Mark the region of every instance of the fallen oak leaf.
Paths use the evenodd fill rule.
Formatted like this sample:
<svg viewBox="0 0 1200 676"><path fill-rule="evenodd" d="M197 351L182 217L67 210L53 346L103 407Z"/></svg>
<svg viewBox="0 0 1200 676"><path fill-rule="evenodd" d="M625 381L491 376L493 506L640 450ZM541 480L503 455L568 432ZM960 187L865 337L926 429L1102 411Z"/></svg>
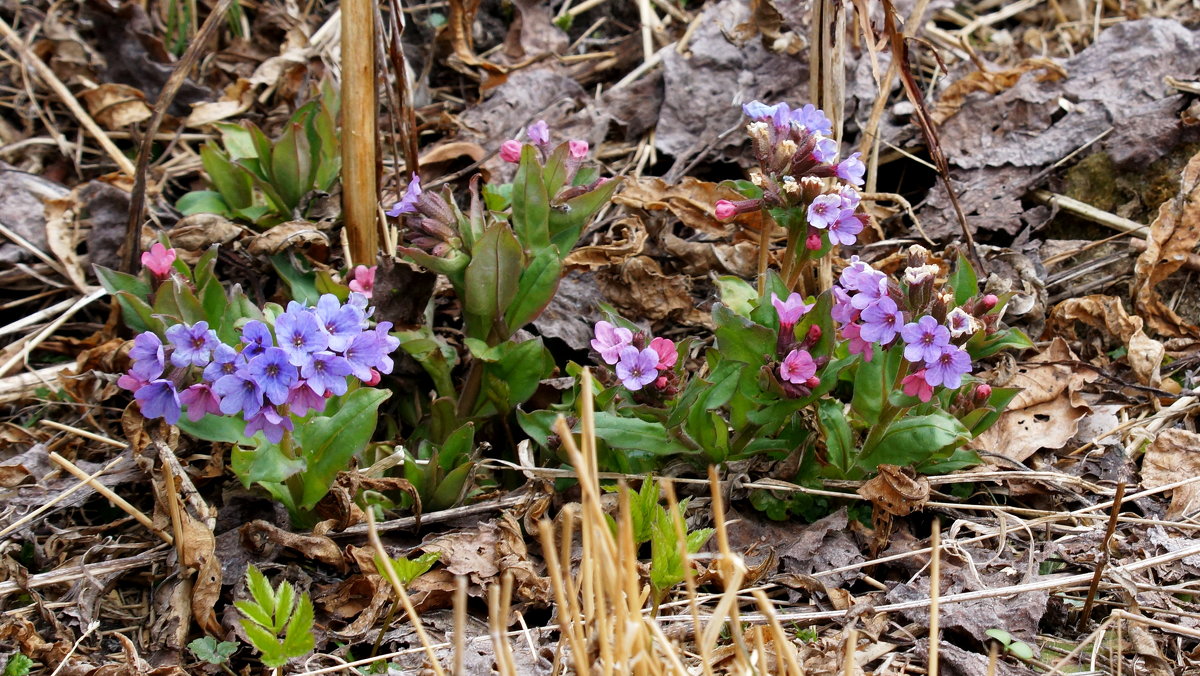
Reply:
<svg viewBox="0 0 1200 676"><path fill-rule="evenodd" d="M1084 297L1064 300L1054 307L1047 322L1046 335L1063 335L1073 338L1074 330L1070 322L1080 321L1107 332L1121 341L1127 349L1126 360L1141 384L1157 387L1161 379L1160 370L1165 353L1163 343L1148 337L1144 331L1142 317L1129 315L1119 298L1111 296L1091 295Z"/></svg>
<svg viewBox="0 0 1200 676"><path fill-rule="evenodd" d="M1200 327L1187 322L1160 299L1156 286L1184 265L1200 238L1200 152L1191 157L1182 173L1179 193L1162 204L1146 238L1146 249L1137 257L1134 268L1135 278L1132 291L1135 310L1160 334L1175 337L1200 337Z"/></svg>

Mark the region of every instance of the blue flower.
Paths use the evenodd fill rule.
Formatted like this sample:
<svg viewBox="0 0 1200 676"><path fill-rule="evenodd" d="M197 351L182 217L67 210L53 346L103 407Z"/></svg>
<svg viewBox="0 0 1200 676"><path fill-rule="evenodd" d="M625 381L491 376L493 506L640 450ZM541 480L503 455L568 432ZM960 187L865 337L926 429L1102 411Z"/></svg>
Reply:
<svg viewBox="0 0 1200 676"><path fill-rule="evenodd" d="M177 324L168 328L165 335L175 348L171 356L171 363L178 367L186 367L192 365L203 367L209 363L212 350L220 344L215 332L209 329L206 321L200 321L193 325Z"/></svg>
<svg viewBox="0 0 1200 676"><path fill-rule="evenodd" d="M247 365L247 371L250 377L261 387L264 394L271 402L278 405L282 404L287 400L289 388L297 379L297 368L289 362L288 354L281 348L271 347L249 361Z"/></svg>
<svg viewBox="0 0 1200 676"><path fill-rule="evenodd" d="M246 419L258 413L263 403L263 392L261 387L243 371L236 374L222 377L213 384L213 390L220 398L220 411L227 416L242 413Z"/></svg>
<svg viewBox="0 0 1200 676"><path fill-rule="evenodd" d="M906 324L901 330L900 334L906 345L904 352L904 358L911 362L937 362L943 352L942 348L949 344L951 336L949 330L945 327L940 325L934 317L926 315L916 321Z"/></svg>
<svg viewBox="0 0 1200 676"><path fill-rule="evenodd" d="M742 105L744 114L750 119L758 121L763 121L773 118L778 106L770 106L756 100Z"/></svg>
<svg viewBox="0 0 1200 676"><path fill-rule="evenodd" d="M403 195L385 214L390 217L397 217L406 213L414 213L418 210L416 206L419 198L422 193L419 176L413 172L412 179L407 186Z"/></svg>
<svg viewBox="0 0 1200 676"><path fill-rule="evenodd" d="M321 395L314 392L306 382L298 381L290 390L287 404L291 414L302 417L310 411L323 412L327 400Z"/></svg>
<svg viewBox="0 0 1200 676"><path fill-rule="evenodd" d="M838 177L857 186L861 187L864 183L864 178L866 167L862 161L860 152L855 152L838 164L835 172Z"/></svg>
<svg viewBox="0 0 1200 676"><path fill-rule="evenodd" d="M157 335L152 332L144 332L134 338L133 345L129 351L129 356L132 362L130 372L145 381L157 379L163 372L165 365L164 348L162 342Z"/></svg>
<svg viewBox="0 0 1200 676"><path fill-rule="evenodd" d="M274 345L273 339L270 330L265 323L257 320L251 320L242 327L242 340L244 344L242 354L247 360L262 353L265 349Z"/></svg>
<svg viewBox="0 0 1200 676"><path fill-rule="evenodd" d="M890 297L884 296L862 311L860 317L862 324L860 335L864 340L885 345L891 342L904 324L903 316L897 305Z"/></svg>
<svg viewBox="0 0 1200 676"><path fill-rule="evenodd" d="M335 395L345 394L348 388L346 377L352 374L352 369L347 360L332 353L323 351L314 353L311 358L301 369L301 374L313 392L319 395L323 395L327 392L331 392Z"/></svg>
<svg viewBox="0 0 1200 676"><path fill-rule="evenodd" d="M246 419L245 434L248 438L261 430L269 442L278 443L282 440L284 431L291 431L295 428L290 416L281 415L273 406L268 405L263 407L254 415Z"/></svg>
<svg viewBox="0 0 1200 676"><path fill-rule="evenodd" d="M137 390L134 396L138 403L143 416L150 419L161 418L170 424L174 424L178 421L181 411L181 404L178 393L170 380L160 379L148 383Z"/></svg>
<svg viewBox="0 0 1200 676"><path fill-rule="evenodd" d="M816 161L823 164L830 162L836 159L838 152L838 147L836 142L830 138L820 138L816 143L811 157Z"/></svg>
<svg viewBox="0 0 1200 676"><path fill-rule="evenodd" d="M245 357L232 348L222 343L217 346L213 352L211 363L205 367L202 376L204 380L211 383L226 375L231 375L246 363Z"/></svg>
<svg viewBox="0 0 1200 676"><path fill-rule="evenodd" d="M349 304L343 305L333 294L325 294L319 298L316 308L316 314L328 335L328 348L335 352L343 352L354 337L363 331L364 318L362 310Z"/></svg>
<svg viewBox="0 0 1200 676"><path fill-rule="evenodd" d="M324 331L316 315L299 305L291 305L288 310L276 319L275 330L280 348L285 351L291 364L301 366L307 362L311 353L326 349L329 344L329 336Z"/></svg>
<svg viewBox="0 0 1200 676"><path fill-rule="evenodd" d="M791 121L803 130L827 136L832 136L832 123L822 110L810 103L791 112Z"/></svg>
<svg viewBox="0 0 1200 676"><path fill-rule="evenodd" d="M963 375L971 371L971 362L969 354L961 348L953 345L943 345L934 359L925 361L925 380L931 387L940 385L952 389L958 388L961 384Z"/></svg>

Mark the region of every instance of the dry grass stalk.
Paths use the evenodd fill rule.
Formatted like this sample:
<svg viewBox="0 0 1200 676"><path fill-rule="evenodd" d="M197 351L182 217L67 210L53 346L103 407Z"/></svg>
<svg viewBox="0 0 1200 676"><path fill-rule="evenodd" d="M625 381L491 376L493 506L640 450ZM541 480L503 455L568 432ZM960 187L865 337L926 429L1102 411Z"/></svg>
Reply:
<svg viewBox="0 0 1200 676"><path fill-rule="evenodd" d="M930 585L929 654L927 667L929 676L936 676L938 672L940 641L940 619L939 615L941 538L940 521L935 517L932 522L932 529L930 541L932 552L930 571Z"/></svg>
<svg viewBox="0 0 1200 676"><path fill-rule="evenodd" d="M350 264L374 265L378 251L376 228L376 211L378 199L376 165L377 144L374 18L373 3L368 0L348 0L341 5L342 143L342 177L344 226L348 236L351 256Z"/></svg>
<svg viewBox="0 0 1200 676"><path fill-rule="evenodd" d="M128 514L169 545L173 545L174 538L154 524L152 520L141 511L115 493L107 487L97 481L77 466L54 451L47 457L56 464L84 482L115 506Z"/></svg>
<svg viewBox="0 0 1200 676"><path fill-rule="evenodd" d="M91 487L96 479L125 460L125 455L116 457L103 467L95 472L89 475L79 483L63 491L48 502L0 531L0 539L1 539L23 527L60 502L84 487Z"/></svg>

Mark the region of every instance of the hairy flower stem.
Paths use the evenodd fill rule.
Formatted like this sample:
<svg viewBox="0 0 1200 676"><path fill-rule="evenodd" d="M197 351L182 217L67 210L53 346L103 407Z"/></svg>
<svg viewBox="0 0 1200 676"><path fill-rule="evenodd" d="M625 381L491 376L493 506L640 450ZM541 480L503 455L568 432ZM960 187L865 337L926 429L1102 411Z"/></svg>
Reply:
<svg viewBox="0 0 1200 676"><path fill-rule="evenodd" d="M881 385L883 389L883 402L877 423L873 425L862 447L861 455L866 456L873 452L892 421L902 412L908 408L892 406L889 394L901 388L901 382L908 373L909 363L902 358L895 381L889 385L887 379L886 352L878 357L885 360L881 369Z"/></svg>
<svg viewBox="0 0 1200 676"><path fill-rule="evenodd" d="M302 472L298 472L288 476L285 482L296 510L299 510L303 501L304 487ZM284 456L292 460L297 459L297 455L291 431L285 430L282 438L280 442L280 448ZM285 410L283 415L287 415Z"/></svg>

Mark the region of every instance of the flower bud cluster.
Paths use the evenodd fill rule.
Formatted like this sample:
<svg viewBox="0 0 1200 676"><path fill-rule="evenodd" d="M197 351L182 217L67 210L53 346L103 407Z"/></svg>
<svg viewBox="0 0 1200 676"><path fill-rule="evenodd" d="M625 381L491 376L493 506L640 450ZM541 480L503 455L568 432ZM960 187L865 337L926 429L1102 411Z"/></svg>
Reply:
<svg viewBox="0 0 1200 676"><path fill-rule="evenodd" d="M400 342L389 334L391 322L381 322L371 329L368 320L373 311L364 295L354 292L344 304L331 294L322 295L314 309L292 301L272 326L253 319L240 328L240 340L234 346L223 343L205 321L173 325L166 330L166 344L152 331L137 335L129 352L132 367L118 379L118 385L132 392L144 416L176 424L184 408L190 421L197 421L207 414L235 416L245 419L247 438L261 429L269 441L279 443L285 432L294 429L293 417L323 411L328 397L347 393L350 376L372 386L393 369L391 355Z"/></svg>
<svg viewBox="0 0 1200 676"><path fill-rule="evenodd" d="M761 198L736 202L721 200L715 206L715 216L721 220L727 220L739 214L764 208L798 209L804 214L808 229L804 236L806 248L815 251L823 247L822 231L830 244L853 245L869 218L858 210L860 198L857 188L863 185L866 168L857 152L839 161L837 143L831 138L832 124L823 112L811 104L792 111L785 102L770 106L757 101L743 105L743 112L750 120L746 128L760 169L752 175L752 182L764 191ZM837 179L839 185L827 190L825 179Z"/></svg>
<svg viewBox="0 0 1200 676"><path fill-rule="evenodd" d="M406 229L403 234L404 240L408 245L438 258L444 258L461 249L462 245L459 235L457 218L454 211L443 197L434 192L422 190L419 176L414 173L401 198L385 214L390 217L405 216Z"/></svg>
<svg viewBox="0 0 1200 676"><path fill-rule="evenodd" d="M816 304L805 304L803 299L798 293L791 293L786 300L781 300L772 292L771 302L776 311L780 326L776 347L779 364L776 371L779 383L787 397L796 398L807 396L822 382L815 372L828 362L828 357L813 357L810 351L822 337L821 328L815 324L811 325L802 338L798 340L795 335L795 326Z"/></svg>
<svg viewBox="0 0 1200 676"><path fill-rule="evenodd" d="M901 284L854 256L833 287L834 304L831 313L852 354L862 354L869 362L873 357L875 345L885 349L899 340L904 344L904 358L918 369L901 380L905 393L928 402L935 386L957 389L972 368L970 356L963 347L977 332L994 333L999 316L991 312L999 300L990 294L973 298L955 308L953 294L940 288L937 282L938 267L927 263L926 250L914 246Z"/></svg>

